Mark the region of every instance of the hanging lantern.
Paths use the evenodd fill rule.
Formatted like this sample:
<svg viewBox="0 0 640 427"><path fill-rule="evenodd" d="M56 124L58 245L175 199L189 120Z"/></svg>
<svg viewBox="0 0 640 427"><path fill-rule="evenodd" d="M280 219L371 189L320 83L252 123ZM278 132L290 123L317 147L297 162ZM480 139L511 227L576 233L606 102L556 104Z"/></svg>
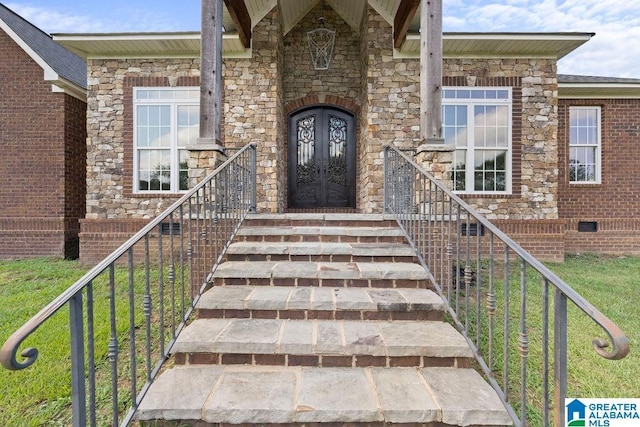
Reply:
<svg viewBox="0 0 640 427"><path fill-rule="evenodd" d="M335 31L324 28L325 18L322 17L318 20L320 28L307 32L309 47L313 65L315 70L328 70L332 58L335 39Z"/></svg>

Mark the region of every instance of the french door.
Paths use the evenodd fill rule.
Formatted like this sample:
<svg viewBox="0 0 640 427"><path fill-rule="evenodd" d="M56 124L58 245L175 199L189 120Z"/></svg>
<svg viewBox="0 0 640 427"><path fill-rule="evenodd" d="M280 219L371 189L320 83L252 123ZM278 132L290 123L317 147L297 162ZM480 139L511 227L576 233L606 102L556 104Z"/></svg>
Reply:
<svg viewBox="0 0 640 427"><path fill-rule="evenodd" d="M289 208L355 207L355 145L354 116L341 110L327 107L320 107L301 111L289 117L289 154L288 158L289 200Z"/></svg>

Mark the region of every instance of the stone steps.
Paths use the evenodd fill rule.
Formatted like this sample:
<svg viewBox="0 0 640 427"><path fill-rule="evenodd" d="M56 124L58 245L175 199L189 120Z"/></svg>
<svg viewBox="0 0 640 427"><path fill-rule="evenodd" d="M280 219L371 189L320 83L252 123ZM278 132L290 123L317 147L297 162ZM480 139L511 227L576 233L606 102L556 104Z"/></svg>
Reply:
<svg viewBox="0 0 640 427"><path fill-rule="evenodd" d="M214 286L231 285L280 286L312 286L335 287L359 287L426 288L428 284L428 273L419 265L414 263L366 262L337 262L293 261L252 261L248 269L245 261L229 261L220 265L213 274L213 282Z"/></svg>
<svg viewBox="0 0 640 427"><path fill-rule="evenodd" d="M241 425L296 426L320 427L325 426L503 426L513 424L495 392L471 366L473 354L462 335L444 320L446 305L430 288L429 273L420 265L398 226L383 215L337 214L261 214L248 217L227 252L225 260L212 274L210 289L202 295L196 306L198 318L182 330L172 349L174 367L165 371L151 386L135 416L143 425L160 426L224 427Z"/></svg>
<svg viewBox="0 0 640 427"><path fill-rule="evenodd" d="M258 319L198 319L181 333L172 349L178 364L196 364L209 363L236 364L240 363L299 366L381 366L385 367L404 366L448 366L453 367L466 366L473 355L463 337L450 324L439 321L357 321Z"/></svg>
<svg viewBox="0 0 640 427"><path fill-rule="evenodd" d="M247 226L240 229L237 235L237 241L270 242L317 242L350 243L379 243L383 242L392 243L405 243L405 237L401 230L397 228L385 227L360 227L332 226L328 227L316 226Z"/></svg>
<svg viewBox="0 0 640 427"><path fill-rule="evenodd" d="M358 288L340 287L334 288L322 287L315 288L307 287L259 286L242 285L244 286L216 286L204 293L196 306L199 318L248 318L271 319L288 319L359 320L443 320L445 306L442 300L430 290L406 288L394 289Z"/></svg>
<svg viewBox="0 0 640 427"><path fill-rule="evenodd" d="M227 261L281 261L285 260L294 261L356 262L417 262L417 257L409 245L401 243L344 243L322 242L248 242L233 242L227 250Z"/></svg>
<svg viewBox="0 0 640 427"><path fill-rule="evenodd" d="M460 368L356 368L239 366L180 366L167 371L153 384L152 389L139 406L137 418L141 421L150 420L150 425L199 426L216 425L315 425L335 426L361 423L371 426L394 424L441 426L486 426L509 425L511 421L495 393L475 370ZM159 424L154 420L174 420Z"/></svg>

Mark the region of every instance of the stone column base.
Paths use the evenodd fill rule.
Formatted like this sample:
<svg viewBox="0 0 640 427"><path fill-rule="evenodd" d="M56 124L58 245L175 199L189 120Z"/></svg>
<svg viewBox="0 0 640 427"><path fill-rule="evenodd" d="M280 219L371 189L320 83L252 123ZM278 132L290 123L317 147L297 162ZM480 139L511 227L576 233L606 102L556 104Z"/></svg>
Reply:
<svg viewBox="0 0 640 427"><path fill-rule="evenodd" d="M210 174L221 164L228 158L223 146L214 142L215 143L198 144L186 147L189 151L188 167L189 171L189 188L192 188Z"/></svg>
<svg viewBox="0 0 640 427"><path fill-rule="evenodd" d="M417 147L415 156L416 162L420 165L435 178L442 182L447 188L452 189L452 174L451 176L453 157L455 148L451 146L440 143L429 143L432 141L426 140L424 143Z"/></svg>

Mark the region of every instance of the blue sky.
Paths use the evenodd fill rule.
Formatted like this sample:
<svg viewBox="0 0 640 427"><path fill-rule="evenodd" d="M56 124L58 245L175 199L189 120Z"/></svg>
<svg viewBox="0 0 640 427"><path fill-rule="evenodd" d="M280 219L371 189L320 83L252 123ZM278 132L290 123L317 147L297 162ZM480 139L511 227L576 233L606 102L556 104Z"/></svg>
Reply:
<svg viewBox="0 0 640 427"><path fill-rule="evenodd" d="M597 33L594 38L575 52L561 60L558 67L560 73L640 78L640 0L443 0L443 31L516 32L555 32L572 31ZM200 0L113 0L109 1L81 0L8 0L4 4L48 33L183 31L200 31Z"/></svg>

